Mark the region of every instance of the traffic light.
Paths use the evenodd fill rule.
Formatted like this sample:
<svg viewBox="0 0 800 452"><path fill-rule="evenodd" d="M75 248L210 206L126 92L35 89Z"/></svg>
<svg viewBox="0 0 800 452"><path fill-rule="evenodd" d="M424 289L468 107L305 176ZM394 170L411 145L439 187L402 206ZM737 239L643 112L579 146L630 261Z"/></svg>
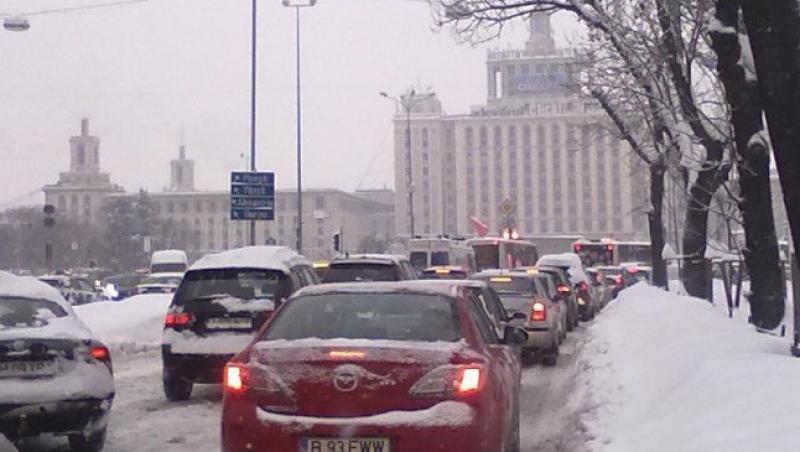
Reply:
<svg viewBox="0 0 800 452"><path fill-rule="evenodd" d="M43 212L45 216L44 221L44 226L48 228L55 226L55 220L54 216L55 212L55 207L50 204L46 204L43 208Z"/></svg>
<svg viewBox="0 0 800 452"><path fill-rule="evenodd" d="M333 234L333 247L334 251L339 252L341 251L341 236L339 232Z"/></svg>

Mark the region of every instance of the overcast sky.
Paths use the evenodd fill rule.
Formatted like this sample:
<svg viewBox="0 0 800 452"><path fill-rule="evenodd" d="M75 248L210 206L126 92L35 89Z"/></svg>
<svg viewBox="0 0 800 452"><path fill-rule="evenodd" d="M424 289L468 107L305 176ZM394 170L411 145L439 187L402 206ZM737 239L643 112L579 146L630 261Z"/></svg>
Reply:
<svg viewBox="0 0 800 452"><path fill-rule="evenodd" d="M177 155L182 123L189 156L196 160L196 184L199 189L226 189L229 170L245 168L246 162L240 155L249 151L250 0L152 0L141 3L87 12L34 16L28 32L0 32L0 209L11 204L34 203L42 198L25 195L57 180L58 172L69 169L69 137L78 134L80 118L89 117L92 131L101 141L101 168L128 190L162 190L169 182L168 162ZM428 5L408 0L319 0L317 6L302 10L302 40L304 183L305 187L374 188L393 185L392 103L376 94L380 91L398 94L419 81L437 91L448 113L462 113L485 100L485 57L487 48L458 45L449 31L434 32ZM294 13L276 0L259 1L258 169L275 171L279 188L295 186ZM105 2L101 0L0 0L0 13L18 13L51 8ZM518 24L490 46L521 45L525 37L524 25ZM574 34L571 16L555 17L560 44Z"/></svg>

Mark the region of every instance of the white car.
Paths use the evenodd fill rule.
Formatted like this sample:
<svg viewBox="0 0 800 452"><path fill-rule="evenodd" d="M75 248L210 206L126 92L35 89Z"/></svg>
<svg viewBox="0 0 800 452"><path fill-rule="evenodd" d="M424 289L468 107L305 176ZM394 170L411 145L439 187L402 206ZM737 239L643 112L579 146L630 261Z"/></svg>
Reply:
<svg viewBox="0 0 800 452"><path fill-rule="evenodd" d="M182 280L182 277L166 275L152 275L141 282L137 287L137 294L158 293L175 293Z"/></svg>
<svg viewBox="0 0 800 452"><path fill-rule="evenodd" d="M102 450L105 440L108 418L115 392L110 352L76 316L71 307L56 289L31 277L21 277L0 271L0 433L13 442L43 434L53 434L68 437L70 449L75 452L97 452Z"/></svg>

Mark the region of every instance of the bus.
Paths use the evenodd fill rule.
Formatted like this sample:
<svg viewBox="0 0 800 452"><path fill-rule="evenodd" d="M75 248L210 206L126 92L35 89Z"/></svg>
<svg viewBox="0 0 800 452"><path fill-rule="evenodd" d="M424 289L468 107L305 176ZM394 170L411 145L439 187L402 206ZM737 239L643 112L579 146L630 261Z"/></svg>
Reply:
<svg viewBox="0 0 800 452"><path fill-rule="evenodd" d="M532 242L526 240L510 239L495 237L483 237L469 240L467 243L474 251L478 271L489 269L513 269L519 267L530 266L534 266L539 258L537 246Z"/></svg>
<svg viewBox="0 0 800 452"><path fill-rule="evenodd" d="M430 267L449 266L458 266L468 270L471 273L476 270L475 255L474 251L462 240L457 240L449 238L440 237L438 238L419 238L411 239L408 244L409 256L409 261L419 275L426 269Z"/></svg>
<svg viewBox="0 0 800 452"><path fill-rule="evenodd" d="M586 267L603 266L617 266L623 263L630 262L634 262L649 266L652 265L652 247L650 242L636 241L619 241L611 239L589 240L581 239L573 242L573 251L580 256L583 263Z"/></svg>

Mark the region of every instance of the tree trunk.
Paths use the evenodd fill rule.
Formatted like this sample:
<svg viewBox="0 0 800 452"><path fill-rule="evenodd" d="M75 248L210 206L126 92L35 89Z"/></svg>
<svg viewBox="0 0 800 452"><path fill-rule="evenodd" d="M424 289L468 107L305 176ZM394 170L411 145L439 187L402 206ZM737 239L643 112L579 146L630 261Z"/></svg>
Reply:
<svg viewBox="0 0 800 452"><path fill-rule="evenodd" d="M720 167L720 162L706 161L697 178L690 188L682 240L683 248L683 253L685 257L682 278L683 284L688 294L697 298L710 299L708 280L711 276L705 263L705 255L707 247L708 217L709 209L713 196L727 177L728 171Z"/></svg>
<svg viewBox="0 0 800 452"><path fill-rule="evenodd" d="M800 60L800 21L797 0L742 0L742 12L752 47L758 80L759 90L766 114L772 146L783 192L785 205L794 243L800 245L800 125Z"/></svg>
<svg viewBox="0 0 800 452"><path fill-rule="evenodd" d="M741 63L742 48L739 38L739 0L716 0L716 18L723 27L711 33L712 45L718 57L717 67L731 108L741 200L739 206L742 216L746 244L744 252L745 262L750 274L750 290L751 322L759 328L773 329L779 326L783 318L785 309L783 279L773 213L769 171L770 156L766 140L755 139L763 130L763 108L755 79L748 80L745 69ZM734 32L723 32L724 28Z"/></svg>
<svg viewBox="0 0 800 452"><path fill-rule="evenodd" d="M667 272L666 263L663 257L663 251L665 244L665 230L663 218L664 185L665 179L666 167L662 158L650 164L650 194L651 208L648 214L649 231L651 243L653 272L653 282L656 287L667 288Z"/></svg>

